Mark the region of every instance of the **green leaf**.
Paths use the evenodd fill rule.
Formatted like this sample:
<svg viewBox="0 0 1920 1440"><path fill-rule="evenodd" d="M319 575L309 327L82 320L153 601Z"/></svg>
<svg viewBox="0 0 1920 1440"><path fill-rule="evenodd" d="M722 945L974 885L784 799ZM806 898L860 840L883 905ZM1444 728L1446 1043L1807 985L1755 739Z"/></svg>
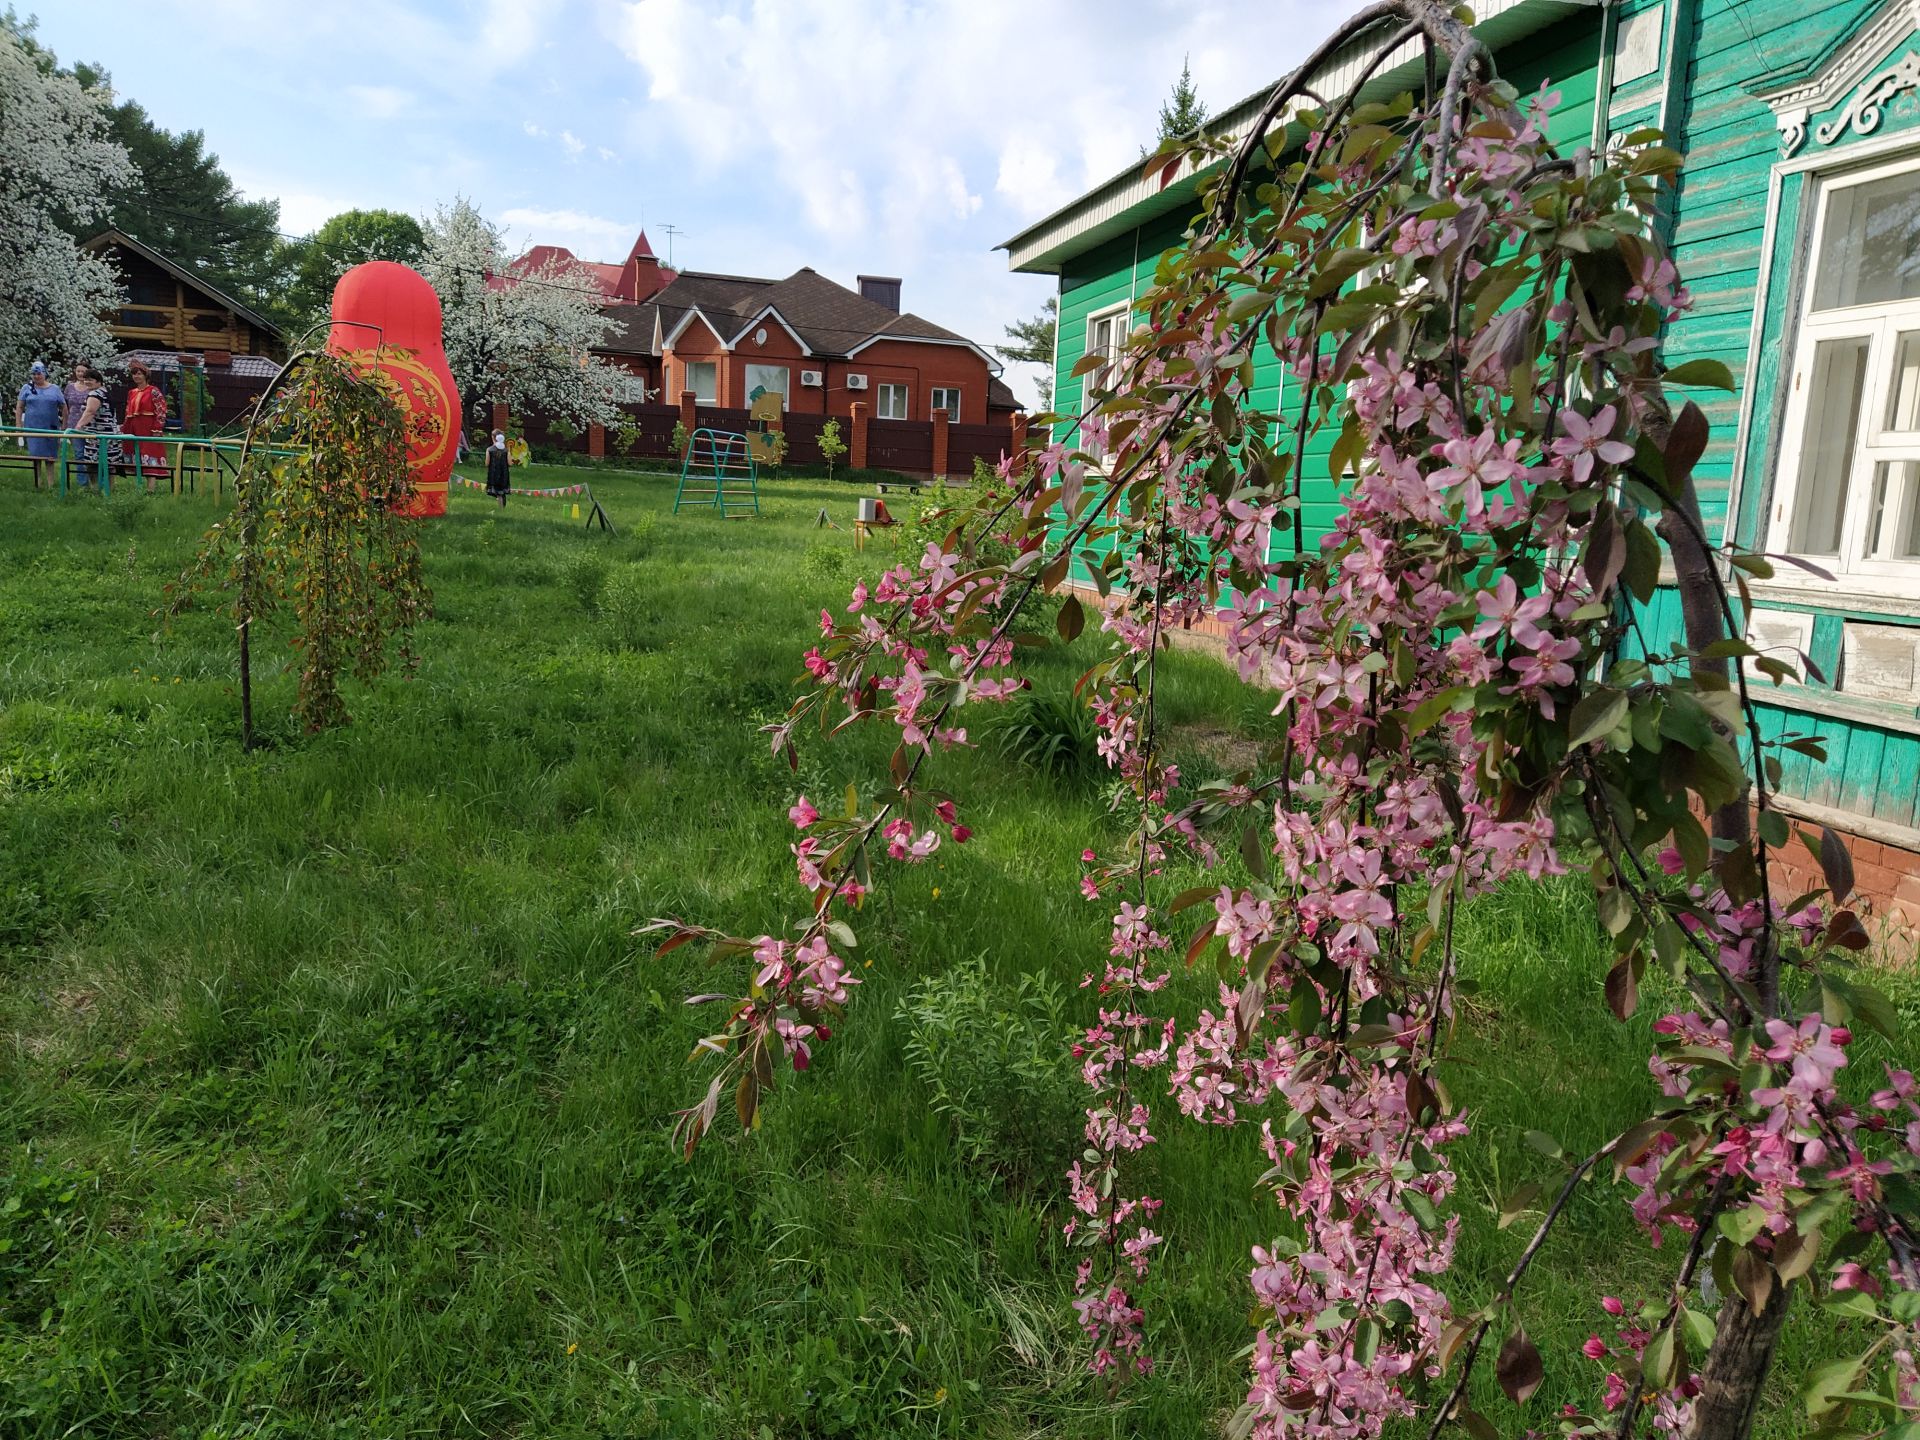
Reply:
<svg viewBox="0 0 1920 1440"><path fill-rule="evenodd" d="M1308 298L1317 299L1336 291L1348 279L1363 269L1380 262L1380 256L1369 249L1344 249L1336 251L1324 261L1308 286Z"/></svg>
<svg viewBox="0 0 1920 1440"><path fill-rule="evenodd" d="M1834 1410L1841 1402L1840 1397L1853 1390L1864 1367L1864 1356L1856 1356L1830 1362L1816 1370L1805 1391L1804 1398L1810 1419L1819 1419Z"/></svg>
<svg viewBox="0 0 1920 1440"><path fill-rule="evenodd" d="M1546 1132L1538 1130L1527 1130L1524 1136L1525 1143L1547 1158L1556 1161L1561 1161L1565 1159L1566 1152L1556 1138Z"/></svg>
<svg viewBox="0 0 1920 1440"><path fill-rule="evenodd" d="M1648 1385L1656 1389L1669 1389L1676 1379L1680 1361L1679 1348L1675 1326L1664 1326L1648 1345L1642 1356L1642 1374Z"/></svg>
<svg viewBox="0 0 1920 1440"><path fill-rule="evenodd" d="M1717 360L1700 357L1664 371L1662 378L1664 384L1715 388L1731 392L1737 388L1729 366Z"/></svg>
<svg viewBox="0 0 1920 1440"><path fill-rule="evenodd" d="M1660 569L1661 545L1651 528L1638 517L1628 524L1626 531L1626 555L1622 577L1629 591L1643 604L1651 602L1657 589Z"/></svg>
<svg viewBox="0 0 1920 1440"><path fill-rule="evenodd" d="M1422 734L1458 706L1460 702L1470 694L1470 687L1462 685L1448 688L1429 697L1414 709L1409 720L1407 729L1410 737Z"/></svg>
<svg viewBox="0 0 1920 1440"><path fill-rule="evenodd" d="M1576 703L1569 721L1568 749L1576 749L1597 739L1610 735L1627 716L1629 700L1625 693L1600 687L1589 692Z"/></svg>

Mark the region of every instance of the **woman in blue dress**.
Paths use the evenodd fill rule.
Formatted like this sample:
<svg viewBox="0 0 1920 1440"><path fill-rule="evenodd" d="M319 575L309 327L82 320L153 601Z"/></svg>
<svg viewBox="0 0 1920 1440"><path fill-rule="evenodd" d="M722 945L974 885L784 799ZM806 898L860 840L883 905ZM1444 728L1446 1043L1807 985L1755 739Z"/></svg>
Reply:
<svg viewBox="0 0 1920 1440"><path fill-rule="evenodd" d="M37 360L31 365L29 378L16 397L15 428L52 431L65 428L66 400L63 390L49 381L45 364ZM43 479L52 485L52 462L57 458L59 442L53 435L24 436L24 446L33 463L35 489L41 489Z"/></svg>

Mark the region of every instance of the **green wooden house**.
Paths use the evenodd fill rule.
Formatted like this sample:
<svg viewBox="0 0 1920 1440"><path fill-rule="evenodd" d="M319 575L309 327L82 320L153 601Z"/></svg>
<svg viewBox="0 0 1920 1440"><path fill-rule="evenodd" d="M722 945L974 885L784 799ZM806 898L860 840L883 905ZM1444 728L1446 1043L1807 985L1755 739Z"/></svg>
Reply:
<svg viewBox="0 0 1920 1440"><path fill-rule="evenodd" d="M1738 394L1707 406L1715 435L1699 474L1708 522L1750 546L1805 556L1836 577L1831 583L1788 566L1756 589L1751 639L1761 648L1809 653L1824 680L1778 689L1760 681L1768 727L1826 737L1828 765L1790 757L1782 806L1856 836L1863 887L1920 920L1920 0L1482 0L1475 24L1505 76L1524 90L1558 91L1551 136L1565 151L1655 124L1689 157L1666 237L1696 303L1666 338L1669 364L1704 356L1725 361L1739 381ZM1177 242L1195 212L1196 175L1185 166L1146 177L1132 167L1004 243L1014 269L1059 276L1055 407L1069 413L1081 403L1082 383L1071 371L1087 352L1115 351L1161 251ZM1374 52L1359 44L1333 57L1312 85L1322 95L1341 93ZM1368 89L1382 95L1417 86L1423 69L1411 45ZM1304 495L1309 530L1331 520L1337 498L1323 467ZM1264 90L1213 118L1210 130L1241 134L1266 98ZM1270 353L1260 383L1282 383Z"/></svg>

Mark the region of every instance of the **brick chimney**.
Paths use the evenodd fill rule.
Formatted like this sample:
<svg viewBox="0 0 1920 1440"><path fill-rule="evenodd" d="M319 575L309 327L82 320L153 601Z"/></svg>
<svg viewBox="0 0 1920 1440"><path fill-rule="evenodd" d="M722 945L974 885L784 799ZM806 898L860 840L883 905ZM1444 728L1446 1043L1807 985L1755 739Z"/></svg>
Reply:
<svg viewBox="0 0 1920 1440"><path fill-rule="evenodd" d="M897 314L901 307L901 278L859 275L857 279L858 290L862 298L881 305Z"/></svg>

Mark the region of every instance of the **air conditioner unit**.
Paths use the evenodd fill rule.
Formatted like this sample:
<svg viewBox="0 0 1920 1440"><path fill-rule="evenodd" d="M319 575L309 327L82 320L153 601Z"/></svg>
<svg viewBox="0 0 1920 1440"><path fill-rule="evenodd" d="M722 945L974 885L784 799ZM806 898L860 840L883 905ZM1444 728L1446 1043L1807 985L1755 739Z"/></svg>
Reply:
<svg viewBox="0 0 1920 1440"><path fill-rule="evenodd" d="M857 373L849 373L846 377L846 389L851 390L866 390L868 386L868 378L865 374Z"/></svg>
<svg viewBox="0 0 1920 1440"><path fill-rule="evenodd" d="M803 387L821 387L824 383L824 376L822 371L816 370L802 370L800 374L800 382Z"/></svg>

